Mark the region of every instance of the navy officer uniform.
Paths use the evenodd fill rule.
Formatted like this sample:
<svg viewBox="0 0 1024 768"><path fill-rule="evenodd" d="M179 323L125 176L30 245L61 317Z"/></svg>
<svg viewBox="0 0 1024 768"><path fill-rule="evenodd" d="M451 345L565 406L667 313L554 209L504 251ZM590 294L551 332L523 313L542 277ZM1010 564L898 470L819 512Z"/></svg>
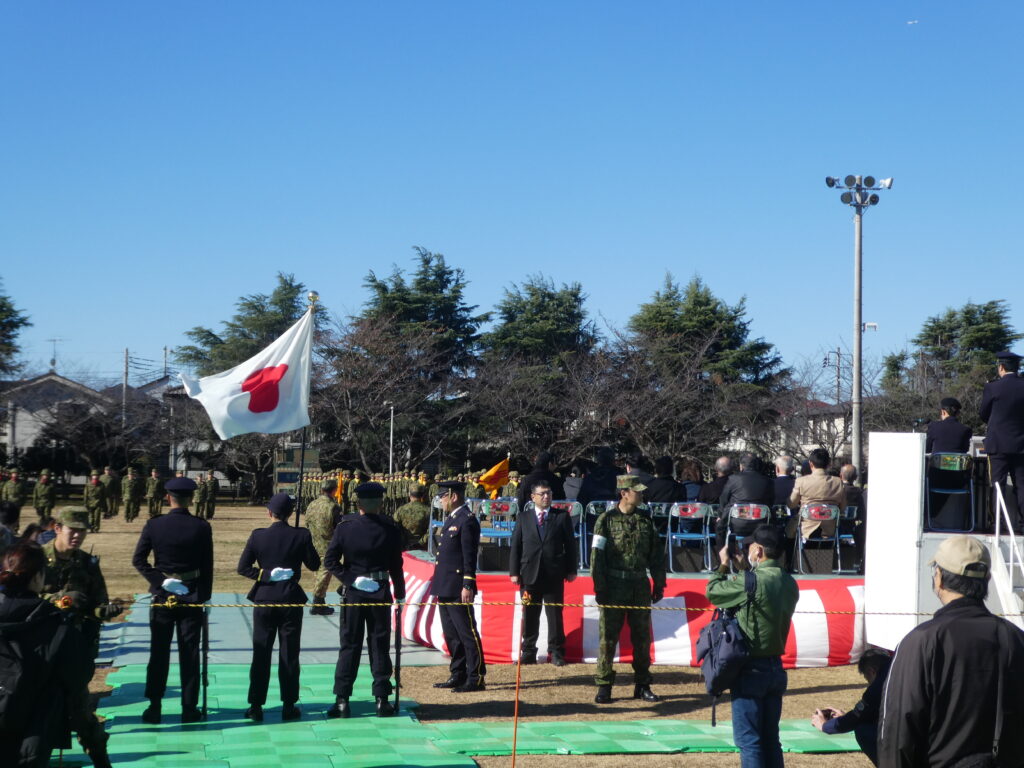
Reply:
<svg viewBox="0 0 1024 768"><path fill-rule="evenodd" d="M980 418L988 424L985 440L985 449L988 456L991 482L1003 484L1004 498L1006 493L1005 482L1008 476L1013 476L1018 511L1015 529L1020 532L1024 509L1024 381L1018 375L1021 357L1005 349L996 355L999 365L1000 378L985 385L980 410Z"/></svg>
<svg viewBox="0 0 1024 768"><path fill-rule="evenodd" d="M485 667L482 643L475 619L473 599L477 591L476 580L476 565L480 535L480 523L465 502L465 482L447 481L438 484L441 494L442 509L448 513L444 519L430 591L438 603L449 603L438 607L444 638L450 654L450 677L445 682L434 684L438 688L448 688L458 692L484 690Z"/></svg>
<svg viewBox="0 0 1024 768"><path fill-rule="evenodd" d="M190 514L187 508L197 487L190 478L170 479L165 485L170 508L166 515L150 519L143 528L131 562L149 583L152 596L150 615L150 659L147 667L145 696L151 703L141 717L146 723L160 723L162 701L168 676L171 640L177 630L178 658L181 681L182 722L198 722L205 714L198 709L200 686L200 651L204 614L203 607L171 608L163 607L171 596L181 603L203 603L211 598L213 574L213 540L209 523ZM148 558L152 552L154 561L151 565Z"/></svg>
<svg viewBox="0 0 1024 768"><path fill-rule="evenodd" d="M972 433L971 429L957 419L962 406L956 398L948 397L941 400L940 405L941 410L946 413L946 417L929 423L926 436L926 453L956 453L965 454L969 452Z"/></svg>
<svg viewBox="0 0 1024 768"><path fill-rule="evenodd" d="M405 599L401 530L391 519L380 514L386 489L381 483L369 482L356 486L355 493L359 514L341 517L324 556L324 567L339 580L342 598L339 657L336 665L334 689L336 702L327 712L328 718L350 717L349 700L358 671L365 631L368 655L373 679L372 688L378 718L392 716L396 712L387 699L393 689L391 679L393 668L389 650L391 621L392 585L395 600Z"/></svg>
<svg viewBox="0 0 1024 768"><path fill-rule="evenodd" d="M305 604L308 598L299 584L302 565L312 572L319 570L320 560L308 528L291 527L287 521L295 506L295 498L286 493L277 493L267 502L268 516L274 521L269 527L257 529L252 532L240 557L237 573L255 581L246 598L258 606L262 603ZM253 651L246 717L257 722L263 721L262 707L266 702L269 684L272 653L276 638L279 648L278 672L281 701L283 705L282 720L295 720L302 716L296 704L299 698L300 666L299 660L303 611L302 607L256 607L253 611Z"/></svg>

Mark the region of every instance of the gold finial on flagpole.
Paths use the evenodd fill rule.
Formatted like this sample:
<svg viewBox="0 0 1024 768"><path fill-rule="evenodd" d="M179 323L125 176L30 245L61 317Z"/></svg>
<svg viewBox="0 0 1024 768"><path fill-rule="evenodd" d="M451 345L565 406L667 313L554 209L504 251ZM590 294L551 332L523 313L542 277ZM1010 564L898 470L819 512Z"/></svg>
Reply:
<svg viewBox="0 0 1024 768"><path fill-rule="evenodd" d="M315 305L315 303L319 300L319 296L318 292L312 290L307 293L307 298L311 306Z"/></svg>

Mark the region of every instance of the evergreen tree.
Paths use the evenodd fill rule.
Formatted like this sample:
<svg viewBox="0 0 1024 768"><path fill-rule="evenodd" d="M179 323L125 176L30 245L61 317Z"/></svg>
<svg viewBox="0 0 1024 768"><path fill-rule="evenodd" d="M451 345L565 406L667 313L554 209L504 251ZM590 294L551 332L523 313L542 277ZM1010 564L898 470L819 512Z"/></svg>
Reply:
<svg viewBox="0 0 1024 768"><path fill-rule="evenodd" d="M0 375L10 376L18 373L22 367L16 360L20 347L16 341L21 329L32 325L27 316L17 309L12 301L7 295L0 293ZM0 282L0 290L2 290L2 282Z"/></svg>

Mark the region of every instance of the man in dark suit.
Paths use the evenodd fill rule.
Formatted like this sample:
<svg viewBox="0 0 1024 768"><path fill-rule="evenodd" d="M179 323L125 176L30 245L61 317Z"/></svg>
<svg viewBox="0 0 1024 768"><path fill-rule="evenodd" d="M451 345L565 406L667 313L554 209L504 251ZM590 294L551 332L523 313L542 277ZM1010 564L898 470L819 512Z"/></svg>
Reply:
<svg viewBox="0 0 1024 768"><path fill-rule="evenodd" d="M673 463L671 457L664 456L657 459L654 466L655 477L648 481L641 481L648 487L644 494L645 501L655 503L672 503L684 501L686 497L686 492L682 485L672 477Z"/></svg>
<svg viewBox="0 0 1024 768"><path fill-rule="evenodd" d="M160 724L162 700L168 676L171 639L177 630L183 723L198 722L206 715L198 707L200 688L200 648L205 611L202 607L168 608L164 606L172 595L181 603L200 603L208 601L212 595L213 563L212 531L209 523L190 514L188 510L196 485L191 479L180 477L167 481L165 488L170 509L167 514L149 520L143 528L131 564L149 581L152 598L150 613L151 644L144 696L151 702L142 715L143 722ZM148 563L152 551L155 563Z"/></svg>
<svg viewBox="0 0 1024 768"><path fill-rule="evenodd" d="M1001 484L1006 495L1005 481L1012 473L1018 510L1014 529L1019 532L1024 514L1024 380L1018 376L1021 357L1007 350L997 353L999 379L985 384L979 417L988 424L985 440L985 449L989 459L991 482Z"/></svg>
<svg viewBox="0 0 1024 768"><path fill-rule="evenodd" d="M972 430L959 422L958 417L962 407L958 400L952 397L942 398L940 405L940 420L929 422L926 438L926 453L968 453L970 449Z"/></svg>
<svg viewBox="0 0 1024 768"><path fill-rule="evenodd" d="M561 605L564 601L564 583L573 581L577 576L578 551L571 516L564 511L551 508L552 492L547 482L539 481L533 484L531 495L532 506L521 511L511 538L510 557L510 578L529 598L529 604L523 606L523 633L520 659L522 664L535 664L537 660L537 646L541 608L543 602L548 625L548 656L551 664L564 667L565 638Z"/></svg>
<svg viewBox="0 0 1024 768"><path fill-rule="evenodd" d="M554 495L554 499L561 500L565 498L563 481L554 472L555 466L555 458L553 454L547 451L542 451L537 455L533 470L522 479L517 494L518 507L521 511L530 499L530 490L535 483L542 481L548 483Z"/></svg>
<svg viewBox="0 0 1024 768"><path fill-rule="evenodd" d="M328 718L349 717L349 701L358 671L365 629L368 656L373 677L372 693L375 698L377 717L393 716L396 712L387 699L392 691L391 677L393 668L389 651L392 584L396 601L405 600L402 548L402 532L392 520L381 513L384 503L385 487L378 482L361 483L355 490L358 514L342 517L338 524L324 558L325 566L342 583L343 605L341 612L340 647L334 682L335 703L327 712Z"/></svg>
<svg viewBox="0 0 1024 768"><path fill-rule="evenodd" d="M794 469L795 465L794 459L788 455L780 455L775 462L775 469L773 505L787 505L795 483Z"/></svg>
<svg viewBox="0 0 1024 768"><path fill-rule="evenodd" d="M240 557L237 573L255 581L246 598L256 604L267 603L306 604L306 593L298 584L302 566L315 573L320 566L320 558L314 546L308 529L289 526L287 522L296 502L288 493L278 493L269 500L267 508L272 525L252 531ZM258 607L253 610L253 655L250 668L249 705L244 717L261 723L269 685L272 652L276 638L279 646L278 672L283 721L301 718L301 711L296 705L299 698L300 665L299 659L303 609L299 607Z"/></svg>
<svg viewBox="0 0 1024 768"><path fill-rule="evenodd" d="M715 465L716 475L715 479L703 485L700 490L698 497L698 501L702 503L716 504L720 503L720 496L727 480L734 472L734 464L732 458L725 456L717 458Z"/></svg>
<svg viewBox="0 0 1024 768"><path fill-rule="evenodd" d="M485 690L485 669L482 643L475 619L473 601L477 590L476 579L476 565L480 535L480 524L465 502L465 483L458 481L446 481L438 484L442 509L445 515L430 592L437 599L444 638L451 655L449 678L433 687L450 689L459 693Z"/></svg>
<svg viewBox="0 0 1024 768"><path fill-rule="evenodd" d="M717 549L725 546L730 525L730 507L735 504L757 504L771 506L774 496L774 488L771 480L760 472L760 461L751 453L743 453L739 459L739 472L729 476L723 486L719 501L719 515L716 525ZM760 525L766 524L767 520L749 520L737 519L732 521L732 532L739 536L748 536Z"/></svg>

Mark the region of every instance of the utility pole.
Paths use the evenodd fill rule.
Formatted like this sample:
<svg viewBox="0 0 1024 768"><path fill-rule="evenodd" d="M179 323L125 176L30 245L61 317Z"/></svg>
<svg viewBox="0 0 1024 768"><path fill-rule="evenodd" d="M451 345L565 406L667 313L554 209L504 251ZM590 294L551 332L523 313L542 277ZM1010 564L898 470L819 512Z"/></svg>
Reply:
<svg viewBox="0 0 1024 768"><path fill-rule="evenodd" d="M168 375L168 347L164 345L163 350L163 376L165 379Z"/></svg>
<svg viewBox="0 0 1024 768"><path fill-rule="evenodd" d="M121 425L123 434L126 430L127 412L127 394L128 382L129 360L129 350L125 347L124 354L124 363L122 383Z"/></svg>

